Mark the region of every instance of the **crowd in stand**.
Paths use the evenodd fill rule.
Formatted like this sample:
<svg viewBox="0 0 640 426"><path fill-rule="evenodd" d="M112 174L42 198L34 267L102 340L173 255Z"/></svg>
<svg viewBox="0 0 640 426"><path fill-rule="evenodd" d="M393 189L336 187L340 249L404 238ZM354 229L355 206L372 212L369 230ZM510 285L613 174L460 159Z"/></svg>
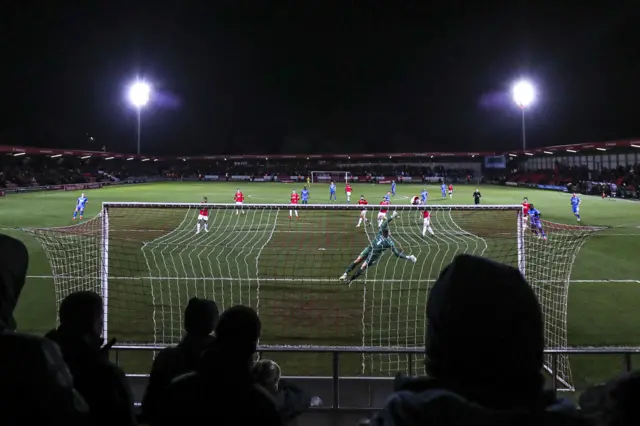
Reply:
<svg viewBox="0 0 640 426"><path fill-rule="evenodd" d="M574 166L566 166L557 162L553 170L539 170L513 173L505 180L514 182L546 185L569 186L575 191L587 194L629 198L640 198L640 164L621 166L612 169L604 168L597 170L590 170L586 165Z"/></svg>
<svg viewBox="0 0 640 426"><path fill-rule="evenodd" d="M140 423L155 425L285 425L313 405L313 400L304 391L280 379L280 366L269 360L254 361L262 324L255 310L245 306L234 306L220 314L214 300L190 299L184 315L185 337L178 346L161 351L154 361L140 416L136 416L132 394L123 371L109 360L109 349L115 343L101 341L103 305L100 295L82 291L69 294L59 306L59 326L43 337L21 333L12 315L25 282L28 265L28 253L24 243L0 234L0 421L1 425L48 424L73 425L134 425ZM580 407L545 390L543 373L544 317L534 292L517 269L475 256L460 255L442 271L432 289L427 303L426 362L427 377L395 376L395 390L384 406L372 417L360 423L372 425L582 425L623 426L640 424L640 415L635 404L640 395L640 375L629 374L587 390L580 399Z"/></svg>
<svg viewBox="0 0 640 426"><path fill-rule="evenodd" d="M435 163L400 163L389 160L378 162L350 162L315 160L278 160L228 161L195 159L186 161L181 159L143 162L139 160L129 161L125 158L114 158L107 160L101 157L83 158L68 156L61 157L39 156L20 156L6 155L0 157L0 188L27 187L83 183L104 182L134 178L164 177L190 179L203 179L207 175L230 176L236 175L275 178L287 176L309 176L313 170L330 170L338 173L342 170L353 176L403 176L412 177L414 181L421 178L441 177L453 182L463 182L469 175L479 179L477 170L462 168L451 169Z"/></svg>

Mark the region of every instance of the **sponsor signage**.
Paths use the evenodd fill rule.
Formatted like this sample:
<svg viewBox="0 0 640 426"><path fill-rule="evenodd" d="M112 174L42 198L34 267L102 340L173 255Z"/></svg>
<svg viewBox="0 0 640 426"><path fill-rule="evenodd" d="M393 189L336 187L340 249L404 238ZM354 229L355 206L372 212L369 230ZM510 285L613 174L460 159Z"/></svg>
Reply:
<svg viewBox="0 0 640 426"><path fill-rule="evenodd" d="M540 189L553 190L559 191L568 192L568 190L566 186L546 185L538 185L539 190Z"/></svg>
<svg viewBox="0 0 640 426"><path fill-rule="evenodd" d="M519 186L517 182L514 182L508 181L504 183L506 184L505 185L509 186L513 186L515 187Z"/></svg>
<svg viewBox="0 0 640 426"><path fill-rule="evenodd" d="M247 181L251 179L251 177L246 175L234 175L230 176L230 179L236 181Z"/></svg>
<svg viewBox="0 0 640 426"><path fill-rule="evenodd" d="M212 181L220 179L218 175L204 175L204 180L208 181Z"/></svg>
<svg viewBox="0 0 640 426"><path fill-rule="evenodd" d="M441 181L443 179L440 177L434 176L436 177L430 176L432 177L425 177L424 176L423 181L431 183L437 183Z"/></svg>
<svg viewBox="0 0 640 426"><path fill-rule="evenodd" d="M65 185L65 191L69 191L80 190L84 189L84 185L86 184L69 184Z"/></svg>
<svg viewBox="0 0 640 426"><path fill-rule="evenodd" d="M398 176L397 181L400 182L411 183L412 181L412 177L410 176Z"/></svg>

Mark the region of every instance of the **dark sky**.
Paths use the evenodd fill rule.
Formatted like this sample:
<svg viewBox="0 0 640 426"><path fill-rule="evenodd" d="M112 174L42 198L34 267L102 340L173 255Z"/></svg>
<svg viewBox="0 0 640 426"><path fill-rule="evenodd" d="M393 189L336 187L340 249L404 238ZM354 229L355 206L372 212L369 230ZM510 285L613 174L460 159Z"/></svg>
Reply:
<svg viewBox="0 0 640 426"><path fill-rule="evenodd" d="M3 108L0 143L18 145L94 149L104 144L112 151L135 152L136 116L126 99L127 85L139 75L154 86L153 98L142 114L142 152L162 154L369 152L451 150L500 150L521 146L520 110L511 101L510 85L520 77L527 77L537 86L538 100L527 112L527 138L529 147L640 136L640 112L636 104L640 91L640 29L632 2L523 1L509 0L422 2L346 0L244 1L49 1L4 4L0 19ZM92 145L85 134L95 137Z"/></svg>

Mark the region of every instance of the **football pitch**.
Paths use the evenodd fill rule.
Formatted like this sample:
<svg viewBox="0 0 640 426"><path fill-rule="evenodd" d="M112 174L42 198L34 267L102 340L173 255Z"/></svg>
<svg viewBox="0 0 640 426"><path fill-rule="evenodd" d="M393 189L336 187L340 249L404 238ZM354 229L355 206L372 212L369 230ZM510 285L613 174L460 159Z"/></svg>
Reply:
<svg viewBox="0 0 640 426"><path fill-rule="evenodd" d="M405 271L406 264L387 253L378 268L385 280L400 280L404 297L368 319L362 316L363 295L356 282L351 290L336 280L348 263L366 244L374 230L356 229L357 212L302 212L298 223L289 224L286 212L276 223L257 209L235 217L212 211L210 234L193 235L197 210L185 222L185 211L172 217L170 213L130 210L111 219L113 232L122 231L122 244L110 242L111 274L121 276L110 281L110 290L118 296L110 300L110 335L122 341L152 341L154 326L160 341L172 342L179 338L180 315L176 306L183 306L189 293L168 279L175 274L198 282L209 273L234 280L205 283L200 296L210 296L223 305L261 302L260 315L266 325L264 343L339 345L385 344L385 338L413 345L412 321L423 321L424 312L412 312L403 325L403 336L388 329L384 337L373 336L379 329L404 317L407 310L424 306L425 291L418 282L435 280L446 257L424 253L418 259L431 268L417 275ZM640 203L584 196L581 210L584 225L611 226L588 240L577 256L571 277L567 325L569 346L639 346L636 308L640 295L640 266L637 261L640 250ZM102 202L198 202L205 195L211 203L229 203L238 185L247 197L246 203L287 203L291 189L302 189L302 184L262 183L176 182L113 187L86 191L89 203L84 222L99 213ZM29 276L16 313L20 330L42 334L55 326L55 299L51 268L39 243L30 234L10 231L28 245L31 258ZM41 192L0 197L0 224L7 227L30 228L69 226L78 192ZM482 186L483 204L519 204L526 195L547 221L574 224L567 194L518 188ZM613 375L622 368L619 356L573 356L571 360L574 382L578 389ZM313 375L330 373L330 358L325 354L273 355L276 361L285 356L286 374ZM429 184L430 204L471 204L474 187L458 185L453 200L439 200L439 188ZM147 372L151 353L127 353L120 360L129 372ZM375 205L388 189L387 185L354 184L354 199L362 194ZM162 294L160 309L166 316L158 334L158 320L150 309L153 295L143 294L141 288L153 286ZM398 185L397 204L408 204L410 196L418 195L422 185ZM327 203L328 187L324 184L311 185L311 203ZM361 363L359 355L343 361L344 374L354 374ZM501 219L495 216L494 223L482 226L482 234L501 233ZM132 231L136 228L159 228L154 236L136 237ZM165 237L178 226L185 226L184 236ZM275 282L263 279L259 296L252 281L270 276ZM216 233L221 225L227 229L233 224L233 236ZM260 269L252 263L258 250L264 260ZM156 284L143 282L145 274L162 278ZM363 342L363 328L370 327L367 341ZM182 246L181 253L171 252L170 246ZM412 307L400 312L394 310L405 305ZM388 368L394 369L393 359L388 359ZM338 202L344 202L344 194L338 193ZM84 250L80 238L76 250ZM435 232L453 232L434 227ZM479 242L467 239L464 244Z"/></svg>

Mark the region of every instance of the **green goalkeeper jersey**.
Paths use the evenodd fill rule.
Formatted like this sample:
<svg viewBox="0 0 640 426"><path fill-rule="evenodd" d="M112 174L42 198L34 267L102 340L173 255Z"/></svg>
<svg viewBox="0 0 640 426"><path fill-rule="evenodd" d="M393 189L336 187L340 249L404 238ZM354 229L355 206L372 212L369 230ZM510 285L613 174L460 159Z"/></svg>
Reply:
<svg viewBox="0 0 640 426"><path fill-rule="evenodd" d="M389 222L394 219L390 217L384 220L380 227L376 237L371 241L371 245L369 250L372 256L380 256L386 249L391 249L394 255L401 258L406 258L406 256L399 251L396 247L394 241L389 237L384 237L383 233L388 227Z"/></svg>

